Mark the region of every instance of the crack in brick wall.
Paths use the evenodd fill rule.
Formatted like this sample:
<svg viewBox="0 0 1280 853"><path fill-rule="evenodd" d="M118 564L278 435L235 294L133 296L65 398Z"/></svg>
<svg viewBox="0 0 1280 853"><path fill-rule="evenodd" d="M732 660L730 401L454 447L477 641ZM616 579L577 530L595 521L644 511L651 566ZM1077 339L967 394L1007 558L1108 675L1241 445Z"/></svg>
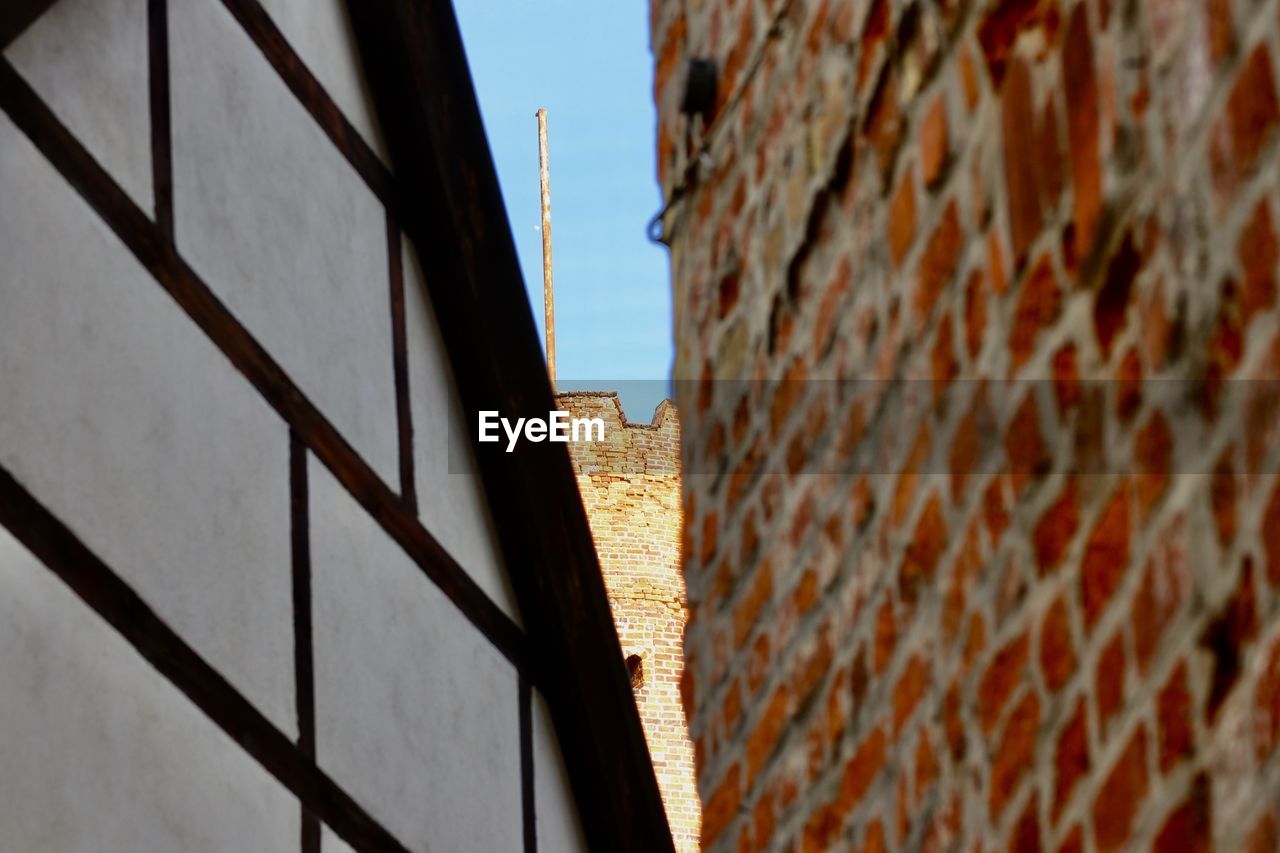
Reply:
<svg viewBox="0 0 1280 853"><path fill-rule="evenodd" d="M1247 380L1280 380L1280 313L1276 308L1280 14L1278 0L1009 0L999 3L808 0L651 2L659 177L667 197L685 180L689 190L666 217L675 300L676 360L685 472L683 554L690 609L683 690L704 810L700 837L709 849L1276 849L1280 774L1280 501L1276 407ZM906 422L877 425L878 387L790 380L851 377L900 378L934 391L938 405ZM717 60L721 87L709 135L680 115L681 70L692 56ZM875 428L891 435L881 473L840 469ZM1189 392L1171 401L1153 392L1152 379L1182 382ZM998 439L976 459L985 434Z"/></svg>

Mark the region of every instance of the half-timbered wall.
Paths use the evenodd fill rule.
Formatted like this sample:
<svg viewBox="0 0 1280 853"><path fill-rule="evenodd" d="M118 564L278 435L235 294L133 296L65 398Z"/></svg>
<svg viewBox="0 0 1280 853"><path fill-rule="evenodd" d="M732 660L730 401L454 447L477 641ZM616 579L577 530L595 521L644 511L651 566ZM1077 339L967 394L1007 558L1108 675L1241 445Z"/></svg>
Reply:
<svg viewBox="0 0 1280 853"><path fill-rule="evenodd" d="M1 850L118 850L575 849L584 842L553 727L535 678L479 477L450 469L445 450L458 411L447 356L415 253L396 220L391 175L341 1L330 0L60 0L4 50L0 72L0 767L0 820Z"/></svg>

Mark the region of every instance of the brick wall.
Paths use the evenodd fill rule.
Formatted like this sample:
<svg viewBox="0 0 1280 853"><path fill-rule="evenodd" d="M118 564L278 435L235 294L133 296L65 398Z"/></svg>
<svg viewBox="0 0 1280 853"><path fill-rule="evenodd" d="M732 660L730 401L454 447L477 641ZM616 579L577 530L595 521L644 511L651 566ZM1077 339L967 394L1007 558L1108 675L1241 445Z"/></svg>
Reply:
<svg viewBox="0 0 1280 853"><path fill-rule="evenodd" d="M678 398L684 421L685 570L690 604L684 688L703 806L702 841L713 848L1276 850L1280 789L1280 487L1276 482L1275 387L1256 380L1280 378L1280 314L1276 310L1280 7L1276 0L1016 0L995 4L885 0L711 0L651 4L660 181L673 206L666 216L675 296ZM683 70L689 57L714 57L721 73L718 104L707 122L680 116Z"/></svg>
<svg viewBox="0 0 1280 853"><path fill-rule="evenodd" d="M683 636L687 610L684 582L680 569L681 489L680 472L680 425L675 408L668 400L659 405L650 424L628 422L615 393L577 392L559 394L560 407L577 418L599 418L605 422L605 442L576 442L569 445L577 478L601 565L624 656L640 658L639 676L633 677L636 699L676 848L687 852L698 849L700 805L694 782L693 753L678 690L683 672Z"/></svg>

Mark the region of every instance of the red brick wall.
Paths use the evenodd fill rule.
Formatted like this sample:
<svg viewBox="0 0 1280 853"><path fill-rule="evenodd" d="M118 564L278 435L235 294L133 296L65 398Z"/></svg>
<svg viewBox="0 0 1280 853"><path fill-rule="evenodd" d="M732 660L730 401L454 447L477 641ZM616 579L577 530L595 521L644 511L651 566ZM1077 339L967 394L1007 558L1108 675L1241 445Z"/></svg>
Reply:
<svg viewBox="0 0 1280 853"><path fill-rule="evenodd" d="M600 562L624 656L640 655L644 683L636 689L636 700L674 840L679 851L698 850L700 804L693 775L693 752L678 691L683 671L683 632L687 613L684 583L680 568L681 490L680 467L680 426L675 408L667 400L658 406L650 423L629 423L615 393L577 392L558 395L561 408L578 418L599 418L606 424L604 443L574 442L569 447Z"/></svg>
<svg viewBox="0 0 1280 853"><path fill-rule="evenodd" d="M660 179L667 196L680 195L664 222L671 244L685 466L685 569L690 604L684 693L695 749L706 845L744 848L1276 850L1280 795L1280 519L1274 386L1248 380L1280 378L1280 313L1276 310L1280 14L1278 0L1014 0L997 4L884 0L710 0L652 3ZM705 126L678 113L687 58L714 57L722 74L718 110Z"/></svg>

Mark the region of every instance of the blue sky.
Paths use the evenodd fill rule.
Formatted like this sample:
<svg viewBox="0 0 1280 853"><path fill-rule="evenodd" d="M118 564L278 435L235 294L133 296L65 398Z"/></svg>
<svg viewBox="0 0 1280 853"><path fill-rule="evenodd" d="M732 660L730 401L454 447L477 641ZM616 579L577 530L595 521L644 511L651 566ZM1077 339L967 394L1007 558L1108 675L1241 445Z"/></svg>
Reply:
<svg viewBox="0 0 1280 853"><path fill-rule="evenodd" d="M645 0L454 0L456 10L533 312L542 336L542 277L536 109L548 108L558 374L560 390L619 389L629 418L647 421L664 393L673 355L667 250L646 240L645 225L662 204L656 178L651 58L648 40L648 9Z"/></svg>

